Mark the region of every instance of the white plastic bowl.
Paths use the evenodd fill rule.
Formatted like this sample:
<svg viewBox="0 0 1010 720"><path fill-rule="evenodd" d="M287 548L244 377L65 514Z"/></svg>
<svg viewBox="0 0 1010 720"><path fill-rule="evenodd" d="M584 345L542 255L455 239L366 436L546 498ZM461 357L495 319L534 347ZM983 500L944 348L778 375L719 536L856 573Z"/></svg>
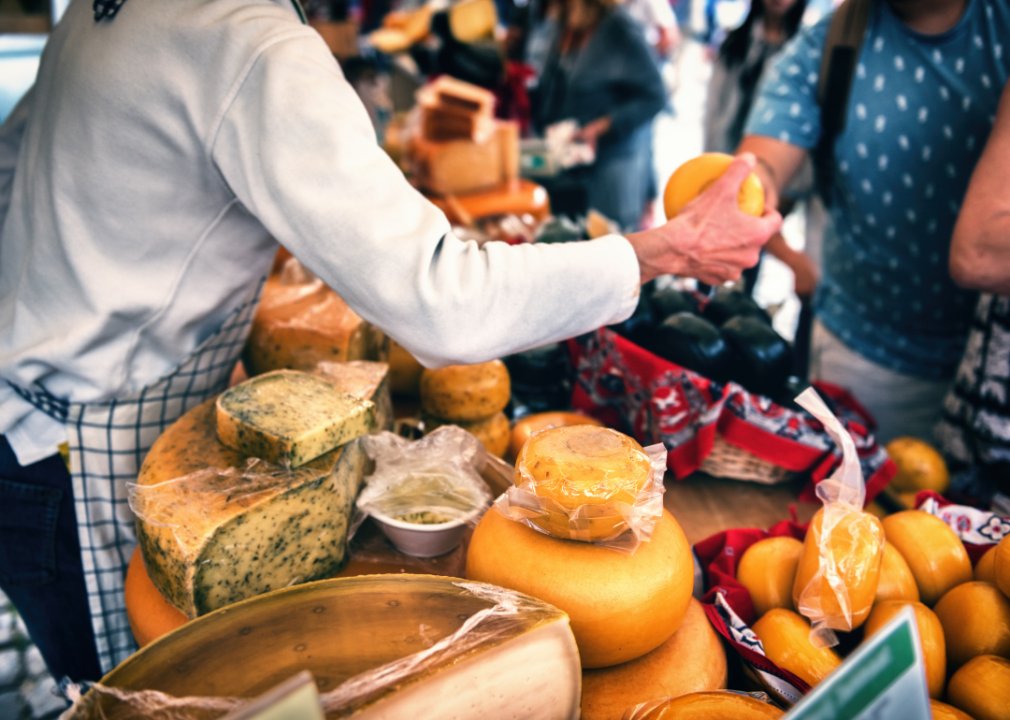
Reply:
<svg viewBox="0 0 1010 720"><path fill-rule="evenodd" d="M471 514L462 519L436 524L426 524L410 523L373 513L371 516L383 532L400 552L415 557L434 557L448 553L458 546L468 523L483 511L477 507Z"/></svg>

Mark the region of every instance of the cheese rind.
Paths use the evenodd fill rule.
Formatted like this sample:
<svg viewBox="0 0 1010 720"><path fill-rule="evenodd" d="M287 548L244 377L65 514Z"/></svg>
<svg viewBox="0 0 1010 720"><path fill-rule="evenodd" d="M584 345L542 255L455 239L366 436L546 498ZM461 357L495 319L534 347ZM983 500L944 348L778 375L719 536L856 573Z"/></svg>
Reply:
<svg viewBox="0 0 1010 720"><path fill-rule="evenodd" d="M186 413L157 439L139 473L136 497L140 502L137 522L138 540L150 579L166 599L191 619L222 606L273 589L339 572L346 556L347 523L369 459L357 439L314 460L287 475L279 468L273 468L273 482L259 482L257 492L235 492L234 474L250 479L246 456L218 442L215 424L215 400L210 400ZM213 492L215 483L230 483L230 492ZM270 474L251 479L269 481Z"/></svg>
<svg viewBox="0 0 1010 720"><path fill-rule="evenodd" d="M475 365L462 365L450 366L436 370L425 369L421 375L420 390L422 410L432 415L451 421L475 421L489 417L505 408L511 396L511 386L508 370L502 361L495 360Z"/></svg>
<svg viewBox="0 0 1010 720"><path fill-rule="evenodd" d="M217 399L217 432L221 442L245 455L296 468L353 439L372 431L376 427L374 403L340 392L331 382L303 372L282 370L255 377L229 389Z"/></svg>

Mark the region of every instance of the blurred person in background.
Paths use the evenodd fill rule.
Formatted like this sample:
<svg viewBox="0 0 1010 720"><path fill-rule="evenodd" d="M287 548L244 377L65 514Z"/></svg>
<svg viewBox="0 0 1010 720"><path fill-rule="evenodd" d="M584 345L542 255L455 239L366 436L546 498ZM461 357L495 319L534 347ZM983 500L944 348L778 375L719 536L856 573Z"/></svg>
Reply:
<svg viewBox="0 0 1010 720"><path fill-rule="evenodd" d="M648 207L652 172L651 123L667 102L658 66L640 25L615 0L559 0L558 29L546 61L534 99L534 125L541 134L551 124L572 119L581 127L576 137L595 148L596 158L592 167L579 169L571 173L585 181L589 205L625 229L638 228Z"/></svg>
<svg viewBox="0 0 1010 720"><path fill-rule="evenodd" d="M753 0L748 13L742 24L727 35L714 59L704 118L704 152L734 153L742 140L744 127L755 98L760 80L768 63L798 31L807 5L806 0ZM811 299L819 277L819 270L807 256L789 247L781 234L777 234L766 246L766 250L786 264L795 274L795 293L803 300ZM812 171L808 164L785 192L779 209L783 216L787 215L798 196L808 193L812 185ZM761 263L743 273L747 294L753 293Z"/></svg>

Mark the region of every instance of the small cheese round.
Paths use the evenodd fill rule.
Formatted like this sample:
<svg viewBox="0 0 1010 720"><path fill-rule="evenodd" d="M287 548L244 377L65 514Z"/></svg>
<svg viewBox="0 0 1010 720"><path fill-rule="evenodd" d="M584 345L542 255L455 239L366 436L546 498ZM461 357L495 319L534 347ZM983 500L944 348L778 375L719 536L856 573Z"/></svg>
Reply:
<svg viewBox="0 0 1010 720"><path fill-rule="evenodd" d="M968 714L974 720L1005 720L1010 717L1010 661L1004 658L991 655L982 655L971 660L953 674L948 684L947 702Z"/></svg>
<svg viewBox="0 0 1010 720"><path fill-rule="evenodd" d="M996 568L995 564L998 545L993 545L979 560L976 565L973 573L973 577L975 581L987 582L996 585Z"/></svg>
<svg viewBox="0 0 1010 720"><path fill-rule="evenodd" d="M486 513L474 531L468 550L466 577L523 592L560 608L569 615L584 668L608 667L641 657L664 643L681 626L693 590L694 566L690 547L677 521L665 510L649 541L641 544L632 556L587 543L558 539L508 519L493 509Z"/></svg>
<svg viewBox="0 0 1010 720"><path fill-rule="evenodd" d="M581 424L604 426L601 422L593 418L573 412L552 411L526 416L517 421L513 428L509 448L509 453L512 458L517 458L523 447L532 434L553 427L558 427Z"/></svg>
<svg viewBox="0 0 1010 720"><path fill-rule="evenodd" d="M728 692L703 692L682 696L671 701L662 707L647 714L642 720L775 720L784 716L783 711L775 706L745 695Z"/></svg>
<svg viewBox="0 0 1010 720"><path fill-rule="evenodd" d="M883 522L887 543L893 544L905 560L915 578L923 604L932 607L950 589L972 579L972 567L966 551L961 541L950 527L939 518L923 511L909 510L890 515Z"/></svg>
<svg viewBox="0 0 1010 720"><path fill-rule="evenodd" d="M810 625L803 617L793 611L777 608L769 611L752 626L752 630L761 639L765 654L772 662L802 679L812 687L818 684L841 664L841 660L835 652L829 648L817 648L809 641Z"/></svg>
<svg viewBox="0 0 1010 720"><path fill-rule="evenodd" d="M792 593L796 572L803 549L803 542L791 537L769 537L756 542L746 550L740 560L737 570L737 580L749 590L757 618L773 608L793 609Z"/></svg>
<svg viewBox="0 0 1010 720"><path fill-rule="evenodd" d="M425 432L427 434L444 425L455 425L467 431L481 441L488 452L498 457L503 457L507 449L510 437L510 426L507 416L501 411L487 418L469 422L465 421L450 421L427 414L423 416Z"/></svg>
<svg viewBox="0 0 1010 720"><path fill-rule="evenodd" d="M875 604L889 600L902 600L917 603L920 599L919 591L912 573L907 563L893 544L885 543L879 580L874 600Z"/></svg>
<svg viewBox="0 0 1010 720"><path fill-rule="evenodd" d="M913 609L923 652L928 689L931 698L942 698L946 676L946 654L945 633L940 621L936 614L922 603L897 600L887 600L875 605L864 627L864 642L878 632L904 608L910 605Z"/></svg>
<svg viewBox="0 0 1010 720"><path fill-rule="evenodd" d="M452 421L474 421L482 419L504 410L511 398L511 387L508 371L502 360L494 360L474 365L456 365L434 370L426 369L421 373L420 386L421 406L424 411L437 417Z"/></svg>
<svg viewBox="0 0 1010 720"><path fill-rule="evenodd" d="M541 528L559 538L594 541L614 536L627 528L619 507L611 506L612 510L590 515L583 512L572 527L569 513L583 506L601 506L610 503L635 504L641 490L652 478L652 465L649 457L634 439L615 430L591 425L574 425L545 430L530 437L517 458L514 482L517 487L530 481L537 496L556 503L560 509L547 505L547 515L531 519Z"/></svg>
<svg viewBox="0 0 1010 720"><path fill-rule="evenodd" d="M949 669L954 672L973 657L990 654L1010 659L1010 600L993 585L983 582L972 581L957 586L946 593L935 606L935 611L943 627L947 641L947 656Z"/></svg>
<svg viewBox="0 0 1010 720"><path fill-rule="evenodd" d="M637 659L607 668L583 671L582 696L582 720L619 720L628 707L661 697L675 698L686 694L721 689L727 685L727 659L720 637L711 626L700 602L692 597L687 612L679 629L665 642L656 649Z"/></svg>

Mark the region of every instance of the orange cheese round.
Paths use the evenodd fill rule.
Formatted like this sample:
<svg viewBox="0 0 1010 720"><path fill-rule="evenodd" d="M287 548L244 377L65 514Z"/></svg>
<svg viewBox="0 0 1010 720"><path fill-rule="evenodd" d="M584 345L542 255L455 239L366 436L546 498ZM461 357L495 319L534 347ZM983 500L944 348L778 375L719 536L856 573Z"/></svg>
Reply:
<svg viewBox="0 0 1010 720"><path fill-rule="evenodd" d="M582 720L620 720L625 710L634 705L661 697L674 698L691 693L722 689L727 685L727 660L720 637L709 623L701 603L691 597L687 612L678 630L665 642L656 649L637 659L607 668L583 671L582 694Z"/></svg>
<svg viewBox="0 0 1010 720"><path fill-rule="evenodd" d="M131 629L139 647L143 647L154 640L186 623L189 619L173 605L165 599L152 582L143 563L142 554L138 545L131 557L124 584L124 597L127 614Z"/></svg>
<svg viewBox="0 0 1010 720"><path fill-rule="evenodd" d="M682 624L693 589L694 567L691 549L679 525L667 511L657 523L651 540L641 544L632 556L584 542L557 539L502 516L492 508L484 516L475 530L468 549L466 577L523 592L560 608L569 615L584 668L608 667L638 658L664 644Z"/></svg>
<svg viewBox="0 0 1010 720"><path fill-rule="evenodd" d="M735 158L731 155L720 153L705 153L686 162L677 168L668 181L664 193L664 207L667 219L671 219L680 213L684 206L706 190L724 174ZM758 217L762 215L764 210L764 191L760 181L752 172L743 182L738 193L738 206L742 212Z"/></svg>
<svg viewBox="0 0 1010 720"><path fill-rule="evenodd" d="M968 714L975 720L1007 720L1010 716L1010 661L1004 658L991 655L982 655L971 660L954 673L948 684L947 702Z"/></svg>
<svg viewBox="0 0 1010 720"><path fill-rule="evenodd" d="M536 414L527 416L517 421L512 429L512 433L509 446L509 454L513 459L518 456L526 442L532 434L549 428L583 424L603 426L600 421L578 413L557 411Z"/></svg>
<svg viewBox="0 0 1010 720"><path fill-rule="evenodd" d="M973 572L973 577L975 581L987 582L996 585L996 568L995 564L998 545L994 545L978 561Z"/></svg>
<svg viewBox="0 0 1010 720"><path fill-rule="evenodd" d="M505 409L511 397L511 388L508 370L500 359L473 365L456 365L434 370L426 369L421 373L420 392L422 409L431 415L451 421L474 421L484 419Z"/></svg>
<svg viewBox="0 0 1010 720"><path fill-rule="evenodd" d="M481 441L489 453L498 457L504 457L510 437L510 426L507 416L501 411L487 418L474 421L451 421L425 414L424 418L425 435L444 425L457 425L471 434Z"/></svg>
<svg viewBox="0 0 1010 720"><path fill-rule="evenodd" d="M880 630L906 606L912 606L915 616L923 653L927 683L931 699L942 697L946 678L946 650L944 630L937 615L922 603L897 600L886 600L875 605L864 627L864 641L869 639Z"/></svg>
<svg viewBox="0 0 1010 720"><path fill-rule="evenodd" d="M998 545L994 559L994 573L997 587L1008 597L1010 597L1010 535L1002 539Z"/></svg>
<svg viewBox="0 0 1010 720"><path fill-rule="evenodd" d="M857 511L846 511L831 530L826 543L828 552L847 593L847 600L851 618L847 618L833 586L833 579L823 575L812 589L807 589L821 566L821 537L825 511L822 507L813 517L808 530L793 589L793 605L799 612L804 613L803 595L812 592L820 598L820 608L830 627L842 630L851 630L862 625L871 609L878 585L884 541L884 532L879 519L869 513Z"/></svg>
<svg viewBox="0 0 1010 720"><path fill-rule="evenodd" d="M803 551L803 542L791 537L769 537L756 542L746 550L740 560L737 570L737 580L747 588L753 602L756 616L760 617L773 608L793 609L792 592L798 565Z"/></svg>
<svg viewBox="0 0 1010 720"><path fill-rule="evenodd" d="M938 493L944 493L950 485L949 472L941 455L928 443L913 437L899 437L887 444L886 450L898 469L889 486L900 493L916 493L923 490L932 490Z"/></svg>
<svg viewBox="0 0 1010 720"><path fill-rule="evenodd" d="M841 660L835 652L829 648L817 648L809 641L810 625L802 616L790 610L778 608L770 610L752 626L753 632L761 639L765 654L776 665L797 675L812 687L818 684L841 664Z"/></svg>
<svg viewBox="0 0 1010 720"><path fill-rule="evenodd" d="M933 720L975 720L962 711L950 705L931 699L930 704Z"/></svg>
<svg viewBox="0 0 1010 720"><path fill-rule="evenodd" d="M909 510L890 515L883 522L887 542L894 545L905 560L915 578L922 602L931 607L950 589L972 579L972 567L965 548L953 530L937 517L923 511Z"/></svg>
<svg viewBox="0 0 1010 720"><path fill-rule="evenodd" d="M912 602L918 602L921 598L913 575L907 563L893 544L885 543L879 580L874 600L875 604L889 600L902 600Z"/></svg>
<svg viewBox="0 0 1010 720"><path fill-rule="evenodd" d="M990 654L1010 658L1010 600L993 585L983 582L972 581L957 586L946 593L935 606L935 611L943 627L947 641L947 656L949 669L954 672L973 657Z"/></svg>
<svg viewBox="0 0 1010 720"><path fill-rule="evenodd" d="M783 711L774 706L745 695L727 692L703 692L682 696L645 715L641 720L774 720L783 717Z"/></svg>

